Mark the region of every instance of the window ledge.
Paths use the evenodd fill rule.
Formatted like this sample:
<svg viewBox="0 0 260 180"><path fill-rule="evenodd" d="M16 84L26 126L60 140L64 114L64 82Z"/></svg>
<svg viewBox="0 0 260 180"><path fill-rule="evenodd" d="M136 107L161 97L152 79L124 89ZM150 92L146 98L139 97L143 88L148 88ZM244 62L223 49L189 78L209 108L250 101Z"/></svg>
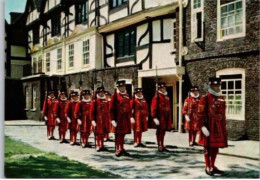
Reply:
<svg viewBox="0 0 260 180"><path fill-rule="evenodd" d="M246 36L245 35L244 33L240 33L240 34L233 35L222 37L224 38L219 38L218 37L217 42L221 42L224 41L238 38L242 38Z"/></svg>
<svg viewBox="0 0 260 180"><path fill-rule="evenodd" d="M191 42L202 42L203 40L203 38L196 38Z"/></svg>
<svg viewBox="0 0 260 180"><path fill-rule="evenodd" d="M35 112L37 110L35 109L30 109L30 111Z"/></svg>
<svg viewBox="0 0 260 180"><path fill-rule="evenodd" d="M30 110L26 108L26 109L23 110L28 111Z"/></svg>
<svg viewBox="0 0 260 180"><path fill-rule="evenodd" d="M83 64L83 66L82 64L83 68L89 68L90 66L90 64Z"/></svg>

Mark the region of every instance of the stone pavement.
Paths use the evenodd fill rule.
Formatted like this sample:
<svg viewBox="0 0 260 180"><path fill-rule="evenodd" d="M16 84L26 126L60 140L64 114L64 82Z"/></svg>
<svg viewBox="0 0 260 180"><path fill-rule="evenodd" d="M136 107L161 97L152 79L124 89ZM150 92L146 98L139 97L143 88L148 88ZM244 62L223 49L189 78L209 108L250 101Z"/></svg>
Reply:
<svg viewBox="0 0 260 180"><path fill-rule="evenodd" d="M259 141L244 140L242 141L228 141L229 148L220 149L220 154L233 156L238 157L246 158L250 159L259 160L260 155L259 154ZM165 144L169 146L176 146L179 148L189 149L196 150L203 150L203 148L198 146L193 147L189 147L188 140L188 133L168 132L165 139ZM33 120L17 120L13 121L5 121L5 126L21 126L19 125L28 126L26 125L35 126L45 126L44 122L35 121ZM144 133L143 136L143 140L148 142L149 143L156 143L155 132L153 129L149 129L149 131Z"/></svg>
<svg viewBox="0 0 260 180"><path fill-rule="evenodd" d="M44 151L49 152L54 152L59 155L68 157L70 159L78 161L99 169L110 172L114 174L122 176L124 178L210 178L204 172L204 162L202 152L196 149L192 150L188 149L187 136L186 134L172 133L167 133L166 139L166 143L171 151L170 153L158 153L155 141L155 130L150 130L144 134L144 140L148 147L146 148L134 148L132 144L132 135L127 135L126 149L131 153L132 157L122 157L118 158L114 156L114 142L104 143L109 148L110 152L97 152L93 149L83 149L79 146L71 146L67 144L61 144L57 141L49 141L46 137L46 127L42 126L39 122L20 122L18 123L13 121L11 122L6 122L5 131L5 135L17 140L20 140ZM259 161L243 158L229 156L219 155L216 162L217 166L226 171L226 175L221 178L259 178ZM88 141L93 142L93 134ZM55 136L58 137L56 129ZM239 149L233 150L234 151L240 151ZM248 149L252 149L251 147L243 149ZM174 148L177 144L178 148ZM234 149L234 146L229 147Z"/></svg>

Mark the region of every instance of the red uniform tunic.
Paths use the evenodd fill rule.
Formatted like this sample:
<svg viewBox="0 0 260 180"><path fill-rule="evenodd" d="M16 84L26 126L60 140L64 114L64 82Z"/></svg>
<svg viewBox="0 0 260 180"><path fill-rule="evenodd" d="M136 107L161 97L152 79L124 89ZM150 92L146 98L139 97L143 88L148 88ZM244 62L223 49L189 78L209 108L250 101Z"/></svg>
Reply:
<svg viewBox="0 0 260 180"><path fill-rule="evenodd" d="M90 119L96 121L96 126L95 133L99 135L100 134L104 135L105 134L109 132L108 119L109 113L108 104L107 106L108 102L106 99L100 99L96 98L98 99L92 101L90 111ZM96 107L96 111L95 109Z"/></svg>
<svg viewBox="0 0 260 180"><path fill-rule="evenodd" d="M111 121L114 120L115 120L114 111L116 110L117 114L116 121L117 119L117 123L116 132L118 134L131 134L131 124L130 119L132 114L130 106L130 102L129 95L127 94L116 93L116 102L115 101L115 95L112 96L110 103L110 117ZM115 108L115 103L116 103L116 107Z"/></svg>
<svg viewBox="0 0 260 180"><path fill-rule="evenodd" d="M208 115L209 127L208 129L210 133L209 140L210 141L209 145L210 147L219 148L223 148L228 146L227 143L227 138L226 121L225 112L226 106L225 101L223 96L215 96L210 93L206 94L208 95L202 97L199 103L198 108L198 127L200 130L203 126L207 127L206 125L206 121L205 121L207 116L206 114L206 110L208 110ZM208 139L201 131L200 134L199 144L206 147L208 146Z"/></svg>
<svg viewBox="0 0 260 180"><path fill-rule="evenodd" d="M159 122L159 125L158 130L170 131L172 128L172 117L171 113L170 100L168 96L169 95L164 95L160 93L159 94L159 102L158 104L157 101L158 100L157 95L155 95L152 101L151 108L151 115L153 119L156 118L158 118ZM158 106L159 103L159 110L157 111ZM157 116L157 112L158 112L159 112L159 116Z"/></svg>
<svg viewBox="0 0 260 180"><path fill-rule="evenodd" d="M198 104L200 100L200 98L195 98L191 96L189 98L188 96L185 100L183 108L183 114L185 115L189 115L190 121L190 122L186 120L185 119L185 123L184 128L188 130L195 130L195 131L199 130L197 126L197 114Z"/></svg>
<svg viewBox="0 0 260 180"><path fill-rule="evenodd" d="M146 100L144 98L140 99L136 98L133 98L131 101L131 109L134 110L134 114L135 123L133 125L133 130L137 132L143 132L148 130L148 124L147 120L148 114L148 106Z"/></svg>
<svg viewBox="0 0 260 180"><path fill-rule="evenodd" d="M48 98L47 101L44 101L43 110L42 109L43 116L47 116L48 120L47 122L47 126L53 126L57 125L57 124L54 112L54 104L58 102L58 100L54 98L52 99L53 98Z"/></svg>
<svg viewBox="0 0 260 180"><path fill-rule="evenodd" d="M69 125L67 120L65 116L65 108L68 101L66 100L62 101L64 100L61 100L57 101L54 105L54 115L55 119L58 118L60 118L59 129L59 130L63 132L66 131L67 131L68 127L68 125Z"/></svg>
<svg viewBox="0 0 260 180"><path fill-rule="evenodd" d="M90 111L91 101L87 102L83 101L81 101L77 103L75 109L75 113L76 119L80 119L82 122L82 124L80 126L80 131L83 133L91 133L91 125L92 127L90 116Z"/></svg>
<svg viewBox="0 0 260 180"><path fill-rule="evenodd" d="M65 109L65 115L66 119L68 117L71 119L70 128L71 131L78 131L78 128L77 117L75 113L75 109L77 102L75 102L72 100L71 100L67 102Z"/></svg>
<svg viewBox="0 0 260 180"><path fill-rule="evenodd" d="M110 117L109 113L109 109L111 100L108 100L107 105L108 112L107 121L108 133L113 132L115 132L114 127L112 126Z"/></svg>

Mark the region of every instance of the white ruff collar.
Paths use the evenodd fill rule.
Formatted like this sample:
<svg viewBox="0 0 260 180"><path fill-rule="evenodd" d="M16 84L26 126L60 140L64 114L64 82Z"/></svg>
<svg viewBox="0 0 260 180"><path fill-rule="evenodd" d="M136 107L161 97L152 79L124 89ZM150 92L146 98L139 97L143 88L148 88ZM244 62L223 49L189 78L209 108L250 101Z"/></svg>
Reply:
<svg viewBox="0 0 260 180"><path fill-rule="evenodd" d="M209 87L208 92L215 96L220 96L221 95L221 91L218 93L213 90L210 88Z"/></svg>
<svg viewBox="0 0 260 180"><path fill-rule="evenodd" d="M136 94L135 97L135 98L139 99L143 99L143 95L140 97L139 98Z"/></svg>
<svg viewBox="0 0 260 180"><path fill-rule="evenodd" d="M167 95L167 91L164 93L159 90L158 91L159 93L163 95Z"/></svg>
<svg viewBox="0 0 260 180"><path fill-rule="evenodd" d="M91 100L91 98L85 99L83 96L82 101L85 102L90 102Z"/></svg>
<svg viewBox="0 0 260 180"><path fill-rule="evenodd" d="M106 99L106 96L105 95L103 96L102 97L97 94L97 98L100 99Z"/></svg>
<svg viewBox="0 0 260 180"><path fill-rule="evenodd" d="M190 93L191 97L196 98L200 97L199 96L199 92L197 96L196 97L192 92Z"/></svg>
<svg viewBox="0 0 260 180"><path fill-rule="evenodd" d="M55 100L55 95L53 98L49 96L47 97L53 100L54 98Z"/></svg>
<svg viewBox="0 0 260 180"><path fill-rule="evenodd" d="M70 99L74 102L78 102L80 100L76 100Z"/></svg>
<svg viewBox="0 0 260 180"><path fill-rule="evenodd" d="M117 93L119 93L123 95L127 93L126 89L125 92L118 91L120 90L117 88Z"/></svg>
<svg viewBox="0 0 260 180"><path fill-rule="evenodd" d="M60 98L61 101L66 101L67 100L66 96L65 98Z"/></svg>

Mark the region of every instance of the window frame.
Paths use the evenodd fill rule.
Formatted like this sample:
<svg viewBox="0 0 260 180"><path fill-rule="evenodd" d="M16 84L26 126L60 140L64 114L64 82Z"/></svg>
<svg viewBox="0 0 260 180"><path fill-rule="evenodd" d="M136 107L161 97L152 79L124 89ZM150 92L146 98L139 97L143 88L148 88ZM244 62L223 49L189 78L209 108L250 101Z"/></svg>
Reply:
<svg viewBox="0 0 260 180"><path fill-rule="evenodd" d="M109 8L110 10L118 8L128 3L129 0L116 0L109 0ZM116 2L116 4L114 7L113 3L114 5L114 1ZM119 1L121 1L121 4L119 4Z"/></svg>
<svg viewBox="0 0 260 180"><path fill-rule="evenodd" d="M236 74L242 75L241 82L241 107L242 105L241 110L242 110L241 115L233 114L228 114L227 112L227 108L226 109L226 118L232 120L237 120L244 121L245 119L245 96L246 92L245 83L245 69L241 68L226 68L228 69L223 69L216 72L216 77L220 77L224 75L238 75ZM228 81L224 79L221 81ZM233 79L229 79L231 82ZM237 80L238 79L234 79L235 80ZM234 88L233 91L235 91ZM228 92L228 87L227 90ZM227 107L227 104L226 106Z"/></svg>
<svg viewBox="0 0 260 180"><path fill-rule="evenodd" d="M83 61L82 62L83 66L86 66L90 64L90 41L91 40L87 39L83 41L82 44L82 57ZM88 58L87 58L85 62L85 55L87 55L88 53ZM86 42L86 45L83 44ZM87 50L84 49L85 47L86 49Z"/></svg>
<svg viewBox="0 0 260 180"><path fill-rule="evenodd" d="M30 90L29 87L30 86L25 86L25 110L29 110L31 106L30 103L30 91L28 90Z"/></svg>
<svg viewBox="0 0 260 180"><path fill-rule="evenodd" d="M136 55L136 28L128 28L117 32L116 34L115 32L115 59L120 62L126 59L133 59ZM121 47L123 52L123 56L119 56L119 37L121 35L123 35L123 46L120 46ZM125 46L126 44L125 42L126 38L125 38L127 33L129 33L128 46L128 55L126 54L126 50ZM131 37L132 37L131 33L134 32L134 39L133 47L133 52L131 55L131 47L132 43Z"/></svg>
<svg viewBox="0 0 260 180"><path fill-rule="evenodd" d="M220 0L218 0L217 3L217 41L221 41L231 39L243 37L247 36L246 35L246 4L245 0L238 0L231 2L220 5ZM221 9L223 6L227 6L231 4L234 4L241 1L242 3L242 32L225 36L222 37L221 34Z"/></svg>
<svg viewBox="0 0 260 180"><path fill-rule="evenodd" d="M57 51L57 70L60 71L62 70L62 48L58 48Z"/></svg>
<svg viewBox="0 0 260 180"><path fill-rule="evenodd" d="M43 62L42 55L38 56L38 62L37 60L38 64L38 73L42 73L43 71Z"/></svg>
<svg viewBox="0 0 260 180"><path fill-rule="evenodd" d="M200 7L198 7L194 9L194 0L191 0L191 43L195 42L199 42L204 40L204 0L200 0ZM201 13L201 20L202 18L201 23L201 36L200 38L194 37L197 36L198 32L197 21L194 21L193 17L199 13Z"/></svg>
<svg viewBox="0 0 260 180"><path fill-rule="evenodd" d="M176 19L173 19L172 24L172 48L173 52L176 52L177 48L177 32L178 28L177 27L177 23Z"/></svg>
<svg viewBox="0 0 260 180"><path fill-rule="evenodd" d="M46 67L45 65L46 71L46 72L50 72L50 52L48 52L47 51L46 56L45 60L46 59L45 63Z"/></svg>
<svg viewBox="0 0 260 180"><path fill-rule="evenodd" d="M73 68L74 66L74 52L75 54L74 50L75 46L74 48L74 44L70 44L68 47L68 66L69 68Z"/></svg>
<svg viewBox="0 0 260 180"><path fill-rule="evenodd" d="M88 5L89 1L88 0L83 2L77 3L75 5L75 22L76 26L78 24L87 24L89 17L89 6L88 8L89 4Z"/></svg>
<svg viewBox="0 0 260 180"><path fill-rule="evenodd" d="M32 100L31 103L31 109L32 111L36 111L36 109L37 105L36 107L37 99L37 89L36 85L32 85L31 100Z"/></svg>
<svg viewBox="0 0 260 180"><path fill-rule="evenodd" d="M59 14L51 18L51 35L52 37L57 36L59 36L61 33L61 15Z"/></svg>

